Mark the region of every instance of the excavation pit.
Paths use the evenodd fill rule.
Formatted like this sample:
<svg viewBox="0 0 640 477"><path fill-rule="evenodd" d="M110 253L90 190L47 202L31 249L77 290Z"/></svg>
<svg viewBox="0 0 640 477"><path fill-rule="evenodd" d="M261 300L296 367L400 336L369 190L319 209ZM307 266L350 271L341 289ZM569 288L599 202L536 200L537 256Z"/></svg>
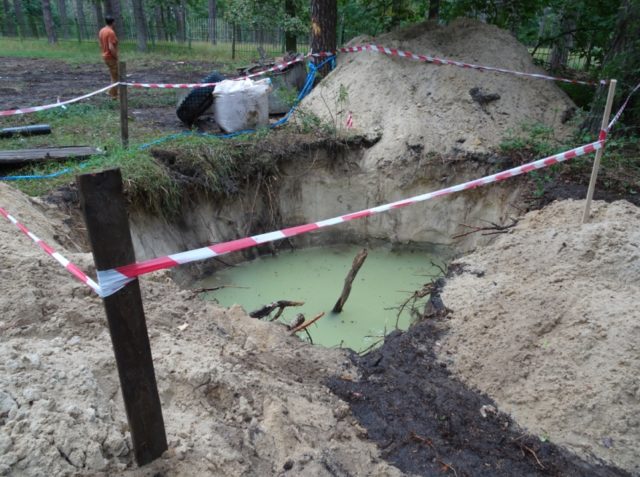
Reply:
<svg viewBox="0 0 640 477"><path fill-rule="evenodd" d="M429 295L412 301L413 293L442 275L444 260L441 256L422 250L396 249L377 247L368 250L368 254L353 283L351 292L341 313L333 313L332 309L343 289L343 283L355 256L363 247L355 245L335 245L282 252L275 256L267 256L218 271L212 275L197 282L193 287L214 290L204 293L203 297L228 307L239 303L248 313L280 299L305 302L303 306L286 308L279 320L289 324L298 313L303 313L308 321L322 311L326 315L309 328L309 334L314 344L330 347L342 347L361 352L380 344L386 334L396 329L406 330L412 322L411 310L421 310Z"/></svg>

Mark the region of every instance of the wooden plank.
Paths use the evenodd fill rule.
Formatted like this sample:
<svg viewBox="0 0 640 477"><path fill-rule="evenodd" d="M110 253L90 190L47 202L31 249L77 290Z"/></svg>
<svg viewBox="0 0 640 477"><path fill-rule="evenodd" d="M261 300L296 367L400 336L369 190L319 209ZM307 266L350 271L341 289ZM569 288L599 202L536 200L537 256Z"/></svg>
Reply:
<svg viewBox="0 0 640 477"><path fill-rule="evenodd" d="M69 146L67 147L44 148L34 149L4 150L0 150L0 164L19 164L31 162L56 161L60 161L75 158L85 158L94 155L103 153L101 150L94 147L84 146Z"/></svg>
<svg viewBox="0 0 640 477"><path fill-rule="evenodd" d="M144 465L160 457L167 448L165 429L157 387L150 346L138 279L134 280L119 291L103 299L113 347L136 460L139 465ZM120 170L112 169L98 173L78 175L77 181L81 204L86 223L96 268L101 271L136 262L130 233Z"/></svg>

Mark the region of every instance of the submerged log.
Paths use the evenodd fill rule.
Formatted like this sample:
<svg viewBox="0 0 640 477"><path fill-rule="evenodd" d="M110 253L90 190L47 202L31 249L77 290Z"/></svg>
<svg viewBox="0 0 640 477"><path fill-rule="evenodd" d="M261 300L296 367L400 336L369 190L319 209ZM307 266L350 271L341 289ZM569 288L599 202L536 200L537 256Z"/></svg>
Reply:
<svg viewBox="0 0 640 477"><path fill-rule="evenodd" d="M282 313L285 307L290 306L300 306L304 305L304 302L291 301L287 300L278 300L280 301L273 302L262 307L249 313L250 317L259 319L267 316L277 308L279 309L272 321L278 318Z"/></svg>
<svg viewBox="0 0 640 477"><path fill-rule="evenodd" d="M341 312L348 297L351 291L352 284L358 272L368 255L367 249L362 249L356 256L353 261L352 266L349 272L346 277L342 293L335 305L332 311L334 313L339 313Z"/></svg>

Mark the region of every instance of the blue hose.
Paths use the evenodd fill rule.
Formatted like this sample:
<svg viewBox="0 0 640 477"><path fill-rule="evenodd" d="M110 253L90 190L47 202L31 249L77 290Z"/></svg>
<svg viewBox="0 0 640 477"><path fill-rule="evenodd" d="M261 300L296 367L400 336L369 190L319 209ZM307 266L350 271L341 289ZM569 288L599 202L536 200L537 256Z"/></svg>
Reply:
<svg viewBox="0 0 640 477"><path fill-rule="evenodd" d="M330 62L332 70L335 66L335 56L331 56L324 60L317 66L312 63L308 63L309 72L304 85L297 96L291 109L279 120L270 126L271 130L287 123L291 116L295 111L300 102L311 90L318 70ZM195 136L208 137L222 139L226 139L257 132L254 128L231 133L215 134L200 132L187 131L182 133L172 134L142 145L137 149L142 150L147 149L152 146L163 143L182 136Z"/></svg>
<svg viewBox="0 0 640 477"><path fill-rule="evenodd" d="M309 72L304 85L297 96L290 110L280 119L269 127L272 129L279 127L287 123L291 116L295 111L300 102L311 90L318 70L328 63L331 63L331 69L335 68L335 56L331 56L326 59L316 67L312 62L308 63ZM255 133L256 129L248 129L231 133L219 134L213 134L201 132L186 131L165 136L144 144L138 147L139 150L144 150L155 145L163 143L180 137L195 136L209 137L223 139L233 138L241 135ZM49 174L33 175L0 176L0 181L37 180L51 179L72 172L73 168L66 168ZM86 167L86 164L80 164L80 168Z"/></svg>

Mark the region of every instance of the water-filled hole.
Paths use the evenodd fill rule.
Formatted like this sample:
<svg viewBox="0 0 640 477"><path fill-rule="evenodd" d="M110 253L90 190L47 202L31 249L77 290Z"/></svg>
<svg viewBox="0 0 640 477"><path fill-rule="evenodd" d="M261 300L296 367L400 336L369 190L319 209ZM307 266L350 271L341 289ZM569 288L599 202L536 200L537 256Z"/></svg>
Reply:
<svg viewBox="0 0 640 477"><path fill-rule="evenodd" d="M248 313L276 300L305 301L303 306L286 308L280 320L288 324L299 313L303 313L308 320L322 311L326 315L308 329L314 343L329 347L339 346L361 351L371 346L397 327L406 330L411 323L410 302L400 314L400 307L414 292L441 275L444 259L422 250L392 250L378 247L368 250L368 255L353 283L351 293L341 313L335 315L331 311L342 291L344 280L356 255L363 247L352 245L334 245L295 250L261 258L219 271L193 285L199 288L222 288L204 294L205 299L214 300L224 306L241 305ZM414 303L421 310L428 295Z"/></svg>

